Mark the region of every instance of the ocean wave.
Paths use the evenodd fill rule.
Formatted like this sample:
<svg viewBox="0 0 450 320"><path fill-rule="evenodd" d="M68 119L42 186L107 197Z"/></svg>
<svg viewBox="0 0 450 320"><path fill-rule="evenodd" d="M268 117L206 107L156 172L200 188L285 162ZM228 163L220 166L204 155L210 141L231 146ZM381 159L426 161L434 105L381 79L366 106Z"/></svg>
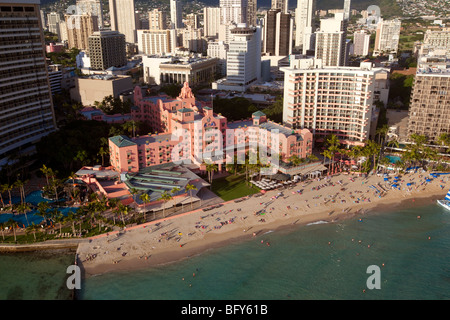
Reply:
<svg viewBox="0 0 450 320"><path fill-rule="evenodd" d="M320 220L321 221L311 222L313 223L309 223L305 226L313 225L322 224L326 224L330 222L326 221Z"/></svg>

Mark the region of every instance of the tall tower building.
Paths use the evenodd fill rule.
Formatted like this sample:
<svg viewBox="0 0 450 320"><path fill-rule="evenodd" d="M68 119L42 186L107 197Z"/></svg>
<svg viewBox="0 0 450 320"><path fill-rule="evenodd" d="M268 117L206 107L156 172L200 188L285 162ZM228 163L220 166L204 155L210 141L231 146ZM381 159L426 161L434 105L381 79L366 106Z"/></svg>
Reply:
<svg viewBox="0 0 450 320"><path fill-rule="evenodd" d="M111 28L112 31L117 31L125 35L125 41L129 43L136 43L136 20L135 11L134 0L109 0L109 1Z"/></svg>
<svg viewBox="0 0 450 320"><path fill-rule="evenodd" d="M344 20L348 20L350 19L351 9L351 0L344 0Z"/></svg>
<svg viewBox="0 0 450 320"><path fill-rule="evenodd" d="M90 14L97 17L98 29L104 28L103 27L103 19L102 4L101 0L77 0L76 3L80 11L76 14Z"/></svg>
<svg viewBox="0 0 450 320"><path fill-rule="evenodd" d="M284 13L279 9L271 9L266 12L264 27L264 31L263 52L270 55L277 56L289 56L292 52L292 38L293 20L289 13Z"/></svg>
<svg viewBox="0 0 450 320"><path fill-rule="evenodd" d="M450 60L445 50L434 51L430 52L426 55L419 56L418 61L418 66L412 91L411 96L409 112L408 135L414 134L424 135L428 138L429 142L436 142L441 134L450 132Z"/></svg>
<svg viewBox="0 0 450 320"><path fill-rule="evenodd" d="M180 29L183 28L182 15L182 9L181 2L178 0L170 0L170 14L171 24L172 28L176 29Z"/></svg>
<svg viewBox="0 0 450 320"><path fill-rule="evenodd" d="M231 30L232 38L229 45L229 50L227 54L227 81L236 85L242 86L244 88L253 82L261 79L261 31L260 27L248 27L244 24L238 24L237 27Z"/></svg>
<svg viewBox="0 0 450 320"><path fill-rule="evenodd" d="M399 41L401 24L401 20L396 19L392 20L386 20L380 19L377 26L376 34L374 51L374 55L378 55L382 53L397 53Z"/></svg>
<svg viewBox="0 0 450 320"><path fill-rule="evenodd" d="M316 39L315 48L315 59L322 59L323 66L344 66L346 61L346 31L345 22L343 19L343 13L336 13L334 18L321 19L320 25L320 29L315 32Z"/></svg>
<svg viewBox="0 0 450 320"><path fill-rule="evenodd" d="M148 16L149 14L149 29L151 30L155 29L156 30L163 30L167 29L167 17L166 12L161 11L158 9L154 9L150 11L149 10Z"/></svg>
<svg viewBox="0 0 450 320"><path fill-rule="evenodd" d="M366 56L369 54L370 38L370 34L368 34L365 30L361 30L354 33L354 37L353 41L354 45L354 55L361 56Z"/></svg>
<svg viewBox="0 0 450 320"><path fill-rule="evenodd" d="M313 17L315 10L315 0L297 0L297 7L295 10L295 46L301 48L303 51L305 55L307 50L314 49L313 42L314 27L313 24Z"/></svg>
<svg viewBox="0 0 450 320"><path fill-rule="evenodd" d="M0 167L6 163L7 157L15 152L26 149L56 129L56 125L51 94L47 67L45 59L45 49L40 14L39 0L0 0L0 37L9 41L0 41Z"/></svg>
<svg viewBox="0 0 450 320"><path fill-rule="evenodd" d="M221 11L219 7L206 7L203 9L204 25L203 23L204 35L207 37L218 37L221 15Z"/></svg>
<svg viewBox="0 0 450 320"><path fill-rule="evenodd" d="M176 47L176 29L157 30L159 29L152 29L150 30L137 30L138 39L138 43L139 53L143 53L149 55L163 55L173 53Z"/></svg>
<svg viewBox="0 0 450 320"><path fill-rule="evenodd" d="M383 84L387 82L388 69L380 68L374 68L371 62L362 62L360 67L323 67L320 60L311 59L297 59L291 60L290 67L280 68L284 72L283 123L294 129L304 128L312 131L315 138L320 141L329 134L336 134L341 142L346 145L364 145L364 141L368 139L371 131L372 117L374 111L375 93L384 85L376 80L384 77Z"/></svg>
<svg viewBox="0 0 450 320"><path fill-rule="evenodd" d="M95 32L99 30L97 18L99 17L88 14L83 14L81 15L65 15L65 20L67 30L68 44L68 48L76 48L82 50L88 50L88 37Z"/></svg>
<svg viewBox="0 0 450 320"><path fill-rule="evenodd" d="M89 52L91 67L94 70L105 70L111 67L121 67L127 64L126 54L125 37L124 35L116 31L96 31L88 39Z"/></svg>
<svg viewBox="0 0 450 320"><path fill-rule="evenodd" d="M234 24L243 23L247 23L248 4L248 0L220 0L221 16L221 24L227 24L236 23Z"/></svg>
<svg viewBox="0 0 450 320"><path fill-rule="evenodd" d="M256 26L257 24L257 0L248 0L247 9L247 25L250 26Z"/></svg>
<svg viewBox="0 0 450 320"><path fill-rule="evenodd" d="M57 35L58 35L58 39L60 37L60 33L59 24L61 20L61 17L59 13L55 12L50 12L52 13L47 14L47 17L48 31Z"/></svg>

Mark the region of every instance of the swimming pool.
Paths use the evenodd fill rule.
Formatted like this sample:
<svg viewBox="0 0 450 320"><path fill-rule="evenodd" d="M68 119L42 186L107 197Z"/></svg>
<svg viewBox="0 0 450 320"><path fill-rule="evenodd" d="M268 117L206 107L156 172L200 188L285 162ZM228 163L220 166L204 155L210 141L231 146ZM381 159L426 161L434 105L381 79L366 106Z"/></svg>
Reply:
<svg viewBox="0 0 450 320"><path fill-rule="evenodd" d="M393 164L399 161L401 161L401 158L398 156L387 155L386 158L388 158L391 164L392 162Z"/></svg>
<svg viewBox="0 0 450 320"><path fill-rule="evenodd" d="M34 209L28 212L26 218L24 214L17 214L17 215L6 213L0 215L0 223L4 223L11 219L17 221L21 227L23 226L27 227L29 222L29 224L38 224L43 221L43 217L36 214L38 210ZM29 203L36 206L41 202L45 202L50 203L55 202L42 197L42 191L33 191L25 197L25 202ZM78 209L75 207L63 207L57 209L65 216L67 216L69 212L74 212ZM11 201L14 204L20 203L20 197L12 197Z"/></svg>

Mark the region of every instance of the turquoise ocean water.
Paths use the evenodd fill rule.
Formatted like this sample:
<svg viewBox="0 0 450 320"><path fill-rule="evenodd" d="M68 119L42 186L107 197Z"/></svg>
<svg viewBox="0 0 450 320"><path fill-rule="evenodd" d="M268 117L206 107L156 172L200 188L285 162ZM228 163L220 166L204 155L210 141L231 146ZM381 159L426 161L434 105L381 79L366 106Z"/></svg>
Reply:
<svg viewBox="0 0 450 320"><path fill-rule="evenodd" d="M421 207L400 209L390 212L376 212L335 223L320 223L267 233L251 240L231 244L173 264L131 272L120 272L94 276L84 280L79 299L129 299L230 300L251 299L259 300L336 299L450 299L450 212L434 204ZM66 266L63 261L54 261L55 268L63 269L60 277L39 270L40 264L31 257L0 256L0 284L5 282L9 285L0 287L0 299L25 297L25 292L31 291L36 293L30 299L65 299L64 292ZM380 267L381 289L367 289L366 282L369 276L366 269L373 264ZM41 290L31 289L40 287L47 276L55 282L45 285ZM33 279L24 282L24 275L31 275ZM23 269L18 269L19 264L24 264Z"/></svg>

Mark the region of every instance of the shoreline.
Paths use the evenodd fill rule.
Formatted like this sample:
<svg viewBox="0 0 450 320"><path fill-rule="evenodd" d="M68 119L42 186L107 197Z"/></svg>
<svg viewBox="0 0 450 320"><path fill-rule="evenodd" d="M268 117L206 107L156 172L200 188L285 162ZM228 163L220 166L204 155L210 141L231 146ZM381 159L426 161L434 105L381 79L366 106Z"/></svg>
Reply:
<svg viewBox="0 0 450 320"><path fill-rule="evenodd" d="M240 203L229 202L214 212L198 210L181 216L175 216L135 227L116 238L112 235L96 238L89 242L80 244L77 254L79 258L79 263L85 278L111 272L129 272L178 262L230 244L250 241L256 237L259 241L262 234L269 231L275 231L294 230L301 226L322 221L331 223L375 212L388 212L400 207L422 206L427 204L431 204L445 195L447 189L438 188L430 184L426 186L426 191L420 189L413 192L403 192L399 190L389 190L384 197L367 202L349 203L340 203L330 206L316 202L325 195L330 196L330 187L320 193L312 191L305 191L303 195L299 197L292 192L292 199L281 203L276 200L270 201L280 191L276 190L267 192L264 196L257 198L252 198ZM175 234L181 229L185 229L190 225L189 231L196 230L191 227L199 224L205 222L209 227L205 233L198 234L191 239L185 240L185 235L178 233L179 241L172 241L178 237L172 235L167 239L157 236L157 232L168 230ZM258 201L260 205L267 203L265 207L274 206L272 211L265 215L266 223L257 221L258 217L252 215L251 211L258 209ZM225 225L221 228L211 227L210 223L229 214L235 216L233 223ZM333 182L350 177L342 174L326 180L316 181L307 184L309 188L313 186ZM314 199L316 208L283 208L287 203L291 206L305 203L314 204ZM364 186L364 182L375 180L379 182L380 177L372 176L367 178L353 178ZM95 259L82 261L82 256L87 257L95 254ZM353 192L363 189L353 182ZM417 174L403 175L406 179L420 176ZM299 187L300 183L292 189L282 191L286 194ZM337 192L343 196L349 196L344 192ZM162 225L155 230L153 229L158 223ZM231 210L221 214L224 209ZM290 199L291 194L283 198ZM245 220L254 220L247 224ZM335 184L332 188L341 187ZM121 256L120 252L127 253Z"/></svg>

